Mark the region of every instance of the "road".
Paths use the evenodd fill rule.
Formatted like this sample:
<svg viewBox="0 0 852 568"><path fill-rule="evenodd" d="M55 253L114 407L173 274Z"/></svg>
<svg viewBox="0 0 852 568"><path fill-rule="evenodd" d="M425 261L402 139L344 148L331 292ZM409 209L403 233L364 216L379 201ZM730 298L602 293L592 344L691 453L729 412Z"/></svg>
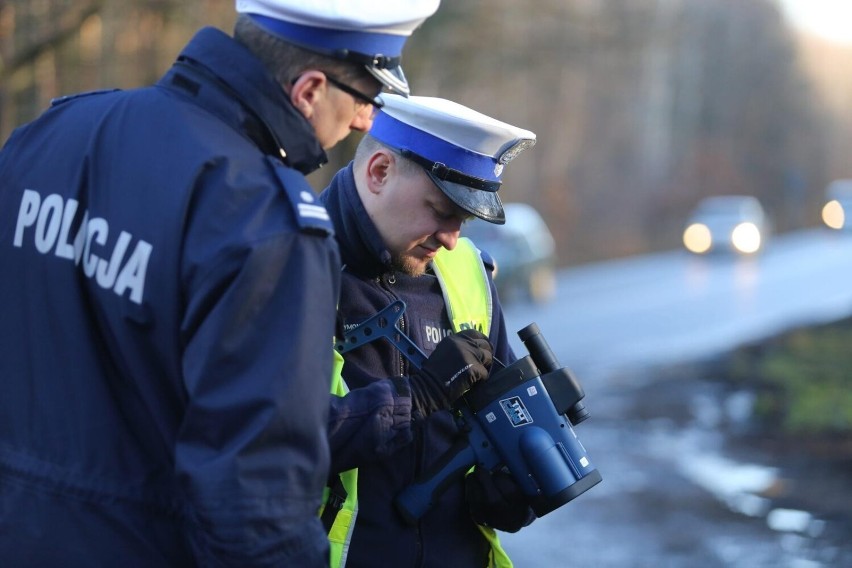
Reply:
<svg viewBox="0 0 852 568"><path fill-rule="evenodd" d="M680 250L568 269L560 273L557 300L545 306L506 305L507 325L512 331L536 321L562 364L574 370L584 387L592 418L575 429L605 481L517 534L500 536L518 568L546 568L568 566L615 567L780 567L805 568L852 566L852 548L843 532L850 528L802 510L780 506L771 499L773 488L786 481L784 468L756 450L732 451L724 432L748 417L749 393L724 391L719 384L691 377L690 364L798 326L841 319L852 314L852 236L815 229L776 237L763 255L755 258L693 257ZM838 497L852 500L852 491ZM525 353L517 339L516 351Z"/></svg>

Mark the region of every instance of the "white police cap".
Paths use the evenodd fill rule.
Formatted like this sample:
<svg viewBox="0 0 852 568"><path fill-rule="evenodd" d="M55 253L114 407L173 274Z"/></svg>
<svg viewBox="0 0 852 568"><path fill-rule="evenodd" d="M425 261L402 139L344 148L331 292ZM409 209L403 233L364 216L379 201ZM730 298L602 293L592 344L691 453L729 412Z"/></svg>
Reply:
<svg viewBox="0 0 852 568"><path fill-rule="evenodd" d="M449 100L439 98L415 96L407 98L389 94L381 96L385 104L375 119L369 134L383 143L397 150L405 157L421 165L432 180L455 204L476 217L497 224L506 223L503 207L497 192L502 183L500 179L504 166L521 152L535 144L536 136L533 132L507 124Z"/></svg>
<svg viewBox="0 0 852 568"><path fill-rule="evenodd" d="M418 26L437 10L441 0L236 0L236 12L250 15L257 24L269 32L303 48L345 60L363 63L368 71L390 91L407 96L410 90L400 64L404 44Z"/></svg>

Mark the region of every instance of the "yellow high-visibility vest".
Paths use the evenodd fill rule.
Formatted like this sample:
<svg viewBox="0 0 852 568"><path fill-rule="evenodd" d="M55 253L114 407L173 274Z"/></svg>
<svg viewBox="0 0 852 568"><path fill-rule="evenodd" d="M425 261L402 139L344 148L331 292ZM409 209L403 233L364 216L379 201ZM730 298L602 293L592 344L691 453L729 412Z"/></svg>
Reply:
<svg viewBox="0 0 852 568"><path fill-rule="evenodd" d="M487 335L490 330L493 312L493 300L484 265L478 249L467 238L460 238L453 250L441 249L432 262L433 269L440 283L450 320L455 331L473 328ZM357 500L357 468L340 474L345 499L340 507L329 528L330 568L341 568L345 566L358 509ZM512 568L513 564L499 542L498 536L493 528L478 525L479 529L491 545L488 568ZM331 393L338 396L345 396L348 389L342 377L343 357L335 351ZM330 498L335 499L333 489L326 487L321 517Z"/></svg>
<svg viewBox="0 0 852 568"><path fill-rule="evenodd" d="M351 469L339 474L339 482L344 494L336 497L345 499L339 506L330 528L324 515L326 506L333 494L337 492L337 488L325 487L320 515L323 520L328 532L331 568L340 568L345 566L358 509L357 492L358 469ZM344 362L342 355L335 350L334 355L331 395L343 397L348 393L348 388L342 377L342 370Z"/></svg>

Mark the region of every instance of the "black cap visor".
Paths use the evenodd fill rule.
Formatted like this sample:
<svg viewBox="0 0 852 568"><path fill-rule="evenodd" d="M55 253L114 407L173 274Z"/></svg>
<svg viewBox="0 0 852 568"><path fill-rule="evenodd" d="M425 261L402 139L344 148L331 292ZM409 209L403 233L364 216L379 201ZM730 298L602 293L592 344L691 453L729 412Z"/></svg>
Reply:
<svg viewBox="0 0 852 568"><path fill-rule="evenodd" d="M460 184L440 179L427 169L425 172L441 191L456 205L472 215L488 222L501 225L505 223L505 216L502 203L496 191L479 190Z"/></svg>

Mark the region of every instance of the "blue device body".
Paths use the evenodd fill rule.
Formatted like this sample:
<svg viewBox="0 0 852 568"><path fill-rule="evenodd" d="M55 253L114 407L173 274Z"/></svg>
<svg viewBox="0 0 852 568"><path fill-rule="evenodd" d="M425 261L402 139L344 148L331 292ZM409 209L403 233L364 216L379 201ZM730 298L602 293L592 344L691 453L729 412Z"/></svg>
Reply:
<svg viewBox="0 0 852 568"><path fill-rule="evenodd" d="M557 369L550 375L541 375L529 356L525 356L492 376L469 391L458 406L458 422L463 435L456 444L414 484L408 487L397 497L396 506L410 523L423 516L436 501L446 483L477 465L492 470L505 466L529 498L534 512L540 517L566 504L601 481L601 475L592 463L566 414L558 410L546 385L570 379L563 369Z"/></svg>
<svg viewBox="0 0 852 568"><path fill-rule="evenodd" d="M414 483L399 494L396 500L397 509L408 522L414 523L434 505L444 487L458 476L464 475L475 465L492 471L505 467L529 498L534 512L540 517L564 505L603 480L572 427L587 418L583 389L567 368L561 367L534 322L517 332L530 354L498 370L493 368L488 380L478 383L459 399L455 409L460 435L453 446ZM395 325L406 308L404 302L396 301L346 335L345 339L335 345L341 354L382 336L388 339L416 366L420 367L427 356Z"/></svg>
<svg viewBox="0 0 852 568"><path fill-rule="evenodd" d="M533 508L538 516L542 516L574 498L601 480L567 416L556 409L541 376L524 377L522 370L531 368L526 357L513 366L503 370L491 379L501 382L501 373L511 373L505 382L509 388L483 407L475 410L469 406L460 410L466 424L475 423L468 436L479 464L490 469L505 465L526 494L532 499ZM469 405L476 401L467 400Z"/></svg>

